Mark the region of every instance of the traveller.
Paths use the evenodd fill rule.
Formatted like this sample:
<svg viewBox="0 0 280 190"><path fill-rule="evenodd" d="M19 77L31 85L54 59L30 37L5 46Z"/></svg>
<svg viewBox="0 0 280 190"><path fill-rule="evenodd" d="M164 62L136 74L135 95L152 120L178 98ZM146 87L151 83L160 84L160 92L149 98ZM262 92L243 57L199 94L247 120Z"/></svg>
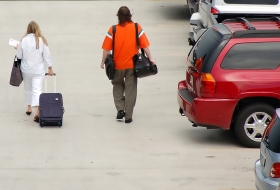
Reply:
<svg viewBox="0 0 280 190"><path fill-rule="evenodd" d="M35 111L34 121L39 123L39 97L42 92L42 85L45 74L46 67L48 67L48 75L52 76L53 74L52 65L51 60L50 53L47 41L42 34L39 26L36 22L32 21L28 24L26 35L24 35L19 44L15 47L17 50L17 58L21 60L21 66L20 66L22 73L24 84L25 97L27 105L28 105L26 113L29 116L32 112L32 108L35 108L36 112Z"/></svg>
<svg viewBox="0 0 280 190"><path fill-rule="evenodd" d="M117 15L118 19L118 23L116 26L115 40L114 51L115 73L114 78L111 82L113 86L113 95L115 106L117 110L117 115L116 119L120 120L125 117L125 123L131 123L132 121L133 110L136 102L137 90L137 79L134 74L134 69L133 59L134 55L138 53L138 49L136 43L136 31L134 23L131 19L132 16L127 6L123 6L119 8ZM113 27L111 26L104 40L102 45L103 53L102 57L101 68L104 69L104 65L106 58L108 54L112 48L112 42L113 34L112 29ZM138 35L140 44L140 48L143 48L146 54L152 63L155 64L151 55L149 48L150 44L140 24L138 24Z"/></svg>

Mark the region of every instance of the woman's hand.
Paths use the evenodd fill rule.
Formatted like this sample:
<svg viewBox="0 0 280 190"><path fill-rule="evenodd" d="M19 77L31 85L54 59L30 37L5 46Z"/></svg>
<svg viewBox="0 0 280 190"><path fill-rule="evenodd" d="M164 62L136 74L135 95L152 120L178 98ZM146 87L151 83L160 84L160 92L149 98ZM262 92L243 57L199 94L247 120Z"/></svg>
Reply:
<svg viewBox="0 0 280 190"><path fill-rule="evenodd" d="M48 68L48 76L53 76L54 74L52 68Z"/></svg>
<svg viewBox="0 0 280 190"><path fill-rule="evenodd" d="M18 45L18 44L15 46L14 47L17 51Z"/></svg>

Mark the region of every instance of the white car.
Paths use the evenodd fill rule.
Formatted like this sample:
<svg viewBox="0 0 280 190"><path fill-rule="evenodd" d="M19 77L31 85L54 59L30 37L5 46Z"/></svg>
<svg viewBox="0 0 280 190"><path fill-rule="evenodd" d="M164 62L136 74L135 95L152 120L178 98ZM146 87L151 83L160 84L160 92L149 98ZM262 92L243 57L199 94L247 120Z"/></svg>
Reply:
<svg viewBox="0 0 280 190"><path fill-rule="evenodd" d="M280 4L279 0L199 0L198 7L199 5L198 12L193 13L190 20L189 45L193 45L202 34L210 27L214 24L221 23L223 20L233 18L241 17L252 18L256 18L278 16L280 15Z"/></svg>

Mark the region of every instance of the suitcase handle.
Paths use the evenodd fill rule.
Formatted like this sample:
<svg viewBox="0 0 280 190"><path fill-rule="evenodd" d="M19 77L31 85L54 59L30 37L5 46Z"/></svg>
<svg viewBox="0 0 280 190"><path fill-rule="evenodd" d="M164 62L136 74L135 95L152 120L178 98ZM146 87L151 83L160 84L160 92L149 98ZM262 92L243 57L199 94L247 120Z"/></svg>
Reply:
<svg viewBox="0 0 280 190"><path fill-rule="evenodd" d="M56 73L53 73L54 81L54 93L56 93ZM47 93L47 81L46 77L45 78L45 93ZM44 76L48 76L48 73L45 73L45 74L46 75Z"/></svg>
<svg viewBox="0 0 280 190"><path fill-rule="evenodd" d="M45 76L48 76L48 73L45 73ZM56 73L53 73L54 76L56 76Z"/></svg>

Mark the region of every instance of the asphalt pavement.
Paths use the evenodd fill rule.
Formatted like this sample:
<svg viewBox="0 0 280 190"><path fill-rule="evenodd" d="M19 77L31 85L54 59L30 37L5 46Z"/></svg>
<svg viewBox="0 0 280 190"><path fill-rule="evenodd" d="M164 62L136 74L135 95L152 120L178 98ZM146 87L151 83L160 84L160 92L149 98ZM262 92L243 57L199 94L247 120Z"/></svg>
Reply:
<svg viewBox="0 0 280 190"><path fill-rule="evenodd" d="M0 190L75 190L79 189L90 190L182 190L254 190L254 164L259 155L259 150L243 148L229 131L215 130L208 130L204 128L193 128L187 118L180 116L176 97L178 81L185 79L186 59L189 49L187 38L190 15L185 0L150 0L144 1L136 0L134 1L0 1L0 52L1 58L0 81L0 127ZM132 19L142 25L151 44L150 49L160 71L157 75L138 80L138 95L132 123L128 124L115 120L117 112L114 106L112 94L112 86L100 66L102 55L101 45L109 27L117 22L116 14L119 7L124 5L129 7L133 15ZM49 43L53 64L53 69L57 74L57 91L63 94L65 109L63 127L41 127L25 114L26 109L23 86L13 87L9 85L9 80L15 49L7 44L10 38L18 40L25 34L28 23L33 20L37 22ZM52 78L48 77L48 91L51 92L53 88Z"/></svg>

